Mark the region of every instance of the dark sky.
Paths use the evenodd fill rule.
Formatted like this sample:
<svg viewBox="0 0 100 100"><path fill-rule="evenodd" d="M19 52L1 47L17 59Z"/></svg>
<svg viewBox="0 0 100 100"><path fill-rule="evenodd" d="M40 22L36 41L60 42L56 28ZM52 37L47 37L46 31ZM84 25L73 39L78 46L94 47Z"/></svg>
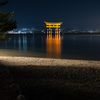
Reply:
<svg viewBox="0 0 100 100"><path fill-rule="evenodd" d="M100 29L100 0L9 0L9 3L1 8L3 9L1 10L7 11L5 12L11 11L9 12L15 11L13 19L17 21L18 25L17 23L18 28L32 28L32 27L36 28L40 28L45 27L44 21L51 22L63 22L61 26L61 28L72 28L87 29L87 28L92 29ZM6 1L4 0L0 0L1 1Z"/></svg>

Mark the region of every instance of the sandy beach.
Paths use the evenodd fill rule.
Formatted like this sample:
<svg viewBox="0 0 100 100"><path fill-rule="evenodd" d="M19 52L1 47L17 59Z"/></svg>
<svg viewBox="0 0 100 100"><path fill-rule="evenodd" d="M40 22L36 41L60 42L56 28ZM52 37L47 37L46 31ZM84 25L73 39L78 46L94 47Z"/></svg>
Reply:
<svg viewBox="0 0 100 100"><path fill-rule="evenodd" d="M98 97L100 100L100 61L84 60L78 60L60 59L54 59L44 58L26 57L12 57L0 56L0 64L6 66L9 70L12 76L19 86L22 93L26 98L28 100L56 100L54 99L63 100L86 100L98 100Z"/></svg>
<svg viewBox="0 0 100 100"><path fill-rule="evenodd" d="M67 66L82 67L97 67L95 68L99 67L100 69L100 61L86 60L75 60L71 59L73 60L65 59L56 59L44 58L30 57L18 57L10 56L12 57L6 56L0 56L0 62L5 65L10 66L8 65L13 66L19 66L28 65L26 66L30 65L45 66L63 66L67 67Z"/></svg>

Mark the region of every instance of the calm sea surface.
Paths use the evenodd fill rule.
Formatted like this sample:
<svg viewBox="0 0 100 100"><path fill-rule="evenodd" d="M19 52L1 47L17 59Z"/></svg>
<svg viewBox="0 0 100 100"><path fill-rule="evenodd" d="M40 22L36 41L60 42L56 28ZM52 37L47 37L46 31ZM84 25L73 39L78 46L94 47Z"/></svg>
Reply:
<svg viewBox="0 0 100 100"><path fill-rule="evenodd" d="M14 35L9 34L11 35L7 35L7 37L11 37L12 38L11 41L7 42L8 41L0 41L0 55L20 56L35 57L53 58L71 59L83 59L96 60L100 60L100 36L70 36L60 35L62 36L57 35L51 36L53 35L32 35L34 34L27 35L23 34L23 35L12 34Z"/></svg>

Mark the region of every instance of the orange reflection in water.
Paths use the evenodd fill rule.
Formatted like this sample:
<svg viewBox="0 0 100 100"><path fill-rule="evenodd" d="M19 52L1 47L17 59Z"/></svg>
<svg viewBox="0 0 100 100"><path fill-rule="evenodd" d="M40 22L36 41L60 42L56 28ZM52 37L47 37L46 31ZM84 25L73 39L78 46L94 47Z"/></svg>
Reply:
<svg viewBox="0 0 100 100"><path fill-rule="evenodd" d="M61 52L61 43L60 34L55 34L54 38L51 34L48 34L46 40L46 50L48 55L49 53L49 57L55 55L56 53L56 58L60 58Z"/></svg>

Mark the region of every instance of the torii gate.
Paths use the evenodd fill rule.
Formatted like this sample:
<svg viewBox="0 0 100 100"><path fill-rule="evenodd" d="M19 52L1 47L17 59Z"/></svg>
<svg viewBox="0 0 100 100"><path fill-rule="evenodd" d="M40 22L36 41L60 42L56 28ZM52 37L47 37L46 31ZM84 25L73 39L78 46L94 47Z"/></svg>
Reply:
<svg viewBox="0 0 100 100"><path fill-rule="evenodd" d="M59 26L63 23L61 22L54 23L52 22L45 22L44 20L45 25L46 23L46 28L48 28L50 29L47 29L47 34L50 33L48 34L52 33L52 29L51 28L56 28L55 31L55 33L59 33L60 35L60 29L57 29L61 27Z"/></svg>

